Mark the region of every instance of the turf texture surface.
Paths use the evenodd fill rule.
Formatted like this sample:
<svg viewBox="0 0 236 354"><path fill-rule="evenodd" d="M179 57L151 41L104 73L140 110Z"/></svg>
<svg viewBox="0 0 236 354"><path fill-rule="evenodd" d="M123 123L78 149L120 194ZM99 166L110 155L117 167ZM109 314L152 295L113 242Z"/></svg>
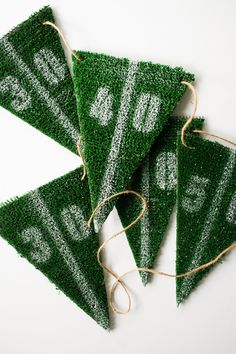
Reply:
<svg viewBox="0 0 236 354"><path fill-rule="evenodd" d="M126 232L128 240L136 262L137 267L148 268L154 268L156 259L161 247L161 244L167 230L172 212L176 202L177 166L176 147L178 134L186 121L185 117L170 117L163 130L152 146L149 153L134 174L128 189L136 191L145 197L148 207L142 219L133 227ZM128 195L120 198L116 206L123 225L124 227L134 220L141 211L142 207L140 201L133 197ZM201 129L203 124L203 119L194 119L189 129ZM139 272L145 286L151 277L150 273Z"/></svg>
<svg viewBox="0 0 236 354"><path fill-rule="evenodd" d="M211 260L236 240L236 151L226 147L218 143L206 140L192 134L189 137L189 148L184 147L179 138L177 150L178 159L177 176L177 250L176 273L180 274L192 269ZM178 304L188 297L192 291L200 282L209 271L216 266L207 269L184 278L177 279L177 287L176 291Z"/></svg>
<svg viewBox="0 0 236 354"><path fill-rule="evenodd" d="M109 330L109 319L108 306L103 273L96 259L96 255L99 244L99 239L93 228L88 228L87 221L91 214L91 206L90 202L88 184L80 180L83 169L79 168L27 194L12 201L3 204L0 208L0 234L7 242L15 248L20 255L24 257L39 270L53 283L100 325Z"/></svg>
<svg viewBox="0 0 236 354"><path fill-rule="evenodd" d="M73 84L69 71L64 52L57 32L49 26L42 24L46 21L55 22L52 11L50 7L45 7L40 10L0 39L0 53L1 57L0 70L0 105L45 134L58 142L65 147L76 153L77 149L76 145L79 139L79 128Z"/></svg>
<svg viewBox="0 0 236 354"><path fill-rule="evenodd" d="M172 112L185 91L186 87L181 81L192 81L195 77L181 68L172 68L168 66L146 62L136 62L100 54L84 52L76 52L81 59L81 62L73 57L73 78L77 103L84 157L87 170L92 206L94 208L102 201L113 194L124 190L129 183L133 174L162 130ZM95 218L95 225L97 230L101 227L116 202L114 199L100 208Z"/></svg>

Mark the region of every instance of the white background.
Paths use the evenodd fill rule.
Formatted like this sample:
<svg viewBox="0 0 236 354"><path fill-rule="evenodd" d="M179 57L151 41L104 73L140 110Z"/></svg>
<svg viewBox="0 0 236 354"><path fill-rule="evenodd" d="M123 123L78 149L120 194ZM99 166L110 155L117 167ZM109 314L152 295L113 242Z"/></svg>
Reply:
<svg viewBox="0 0 236 354"><path fill-rule="evenodd" d="M6 242L0 239L0 354L90 354L95 353L130 354L153 353L168 354L233 354L236 350L236 277L236 253L230 254L223 265L216 268L190 297L186 303L177 309L175 301L175 280L157 277L144 289L137 274L130 276L127 280L132 292L133 304L131 313L125 316L114 316L115 328L110 334L102 329L53 286L46 278L24 259L20 258ZM96 0L39 1L8 0L0 2L0 37L43 5L51 3L59 25L73 48L101 52L136 59L150 60L174 66L179 65L196 74L196 84L199 100L198 113L207 119L209 130L236 142L235 118L236 38L236 2L232 0L175 0L171 1L149 0L142 1L122 0ZM71 153L4 110L0 108L0 201L29 191L77 167L80 161ZM119 240L114 241L107 250L107 259L114 269L121 273L135 266L125 236L121 236ZM158 269L175 272L175 217L172 222L157 265ZM105 236L122 226L114 212L105 224L104 231ZM190 114L192 107L188 93L176 112Z"/></svg>

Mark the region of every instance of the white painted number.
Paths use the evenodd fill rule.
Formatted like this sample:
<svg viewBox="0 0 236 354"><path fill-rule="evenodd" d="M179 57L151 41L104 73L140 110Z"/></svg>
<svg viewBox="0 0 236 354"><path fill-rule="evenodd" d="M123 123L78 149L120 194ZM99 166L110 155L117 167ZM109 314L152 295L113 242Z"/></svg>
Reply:
<svg viewBox="0 0 236 354"><path fill-rule="evenodd" d="M157 156L156 163L156 178L157 184L160 189L169 191L175 189L176 183L177 183L176 168L176 157L174 153L172 152L162 152Z"/></svg>
<svg viewBox="0 0 236 354"><path fill-rule="evenodd" d="M152 131L155 127L156 122L160 107L160 101L159 97L153 94L147 93L142 93L139 97L134 115L133 121L133 125L136 130L145 133ZM113 114L112 112L113 96L110 91L108 86L104 86L99 88L96 95L95 99L91 107L90 112L90 116L98 119L103 126L107 125Z"/></svg>
<svg viewBox="0 0 236 354"><path fill-rule="evenodd" d="M91 117L93 117L99 119L101 124L105 126L106 125L107 125L109 121L112 116L112 108L113 98L112 94L109 93L109 87L105 86L106 87L101 87L98 89L96 97L94 102L91 107L90 113Z"/></svg>
<svg viewBox="0 0 236 354"><path fill-rule="evenodd" d="M0 82L0 92L3 94L7 94L9 91L11 94L13 99L11 103L12 108L16 111L20 112L29 108L31 103L31 98L24 88L21 86L17 79L11 76L8 76Z"/></svg>
<svg viewBox="0 0 236 354"><path fill-rule="evenodd" d="M44 263L49 260L51 253L50 247L47 243L43 238L43 236L41 232L38 228L34 227L29 227L21 233L21 237L24 243L30 243L32 244L32 248L31 255L32 259L38 263Z"/></svg>
<svg viewBox="0 0 236 354"><path fill-rule="evenodd" d="M57 85L60 81L63 81L66 75L66 68L64 63L63 65L57 57L56 57L52 51L46 48L44 48L34 55L34 62L37 68L48 82L53 85Z"/></svg>
<svg viewBox="0 0 236 354"><path fill-rule="evenodd" d="M157 96L153 94L147 93L142 93L139 98L138 101L135 112L133 122L134 128L138 131L145 133L147 133L153 130L155 126L160 107L160 98Z"/></svg>
<svg viewBox="0 0 236 354"><path fill-rule="evenodd" d="M88 226L85 218L81 209L76 205L72 205L68 207L63 209L61 213L61 216L64 223L73 240L78 241L84 240L90 236L90 230Z"/></svg>
<svg viewBox="0 0 236 354"><path fill-rule="evenodd" d="M206 198L206 193L205 189L209 183L209 179L195 175L194 175L190 177L190 179L189 183L186 188L186 195L183 199L182 201L182 205L185 210L190 213L196 212L200 210Z"/></svg>

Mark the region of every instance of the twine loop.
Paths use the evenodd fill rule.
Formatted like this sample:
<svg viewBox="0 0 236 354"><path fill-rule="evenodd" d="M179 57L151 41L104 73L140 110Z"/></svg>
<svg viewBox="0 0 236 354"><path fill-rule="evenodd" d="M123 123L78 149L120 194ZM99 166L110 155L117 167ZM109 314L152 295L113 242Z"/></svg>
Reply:
<svg viewBox="0 0 236 354"><path fill-rule="evenodd" d="M79 61L81 61L81 59L71 48L64 35L60 29L55 25L56 24L50 21L46 21L42 23L44 24L42 25L48 25L52 27L57 31L65 45L71 54L72 55Z"/></svg>
<svg viewBox="0 0 236 354"><path fill-rule="evenodd" d="M89 228L95 215L99 208L112 199L113 199L122 195L126 195L130 194L136 196L142 202L143 206L142 210L136 218L127 226L121 230L113 234L106 240L102 243L97 252L97 259L99 264L104 271L108 274L112 275L116 280L115 284L120 284L124 290L127 296L128 300L128 305L126 310L122 310L118 309L114 303L113 298L114 291L112 286L108 293L108 298L109 304L113 311L118 314L126 314L130 311L131 307L131 297L129 291L127 287L118 275L117 275L102 262L101 257L101 252L111 240L125 232L135 225L143 216L147 208L147 203L145 199L142 195L135 191L131 190L127 190L114 194L105 199L100 203L96 207L92 213L88 223Z"/></svg>
<svg viewBox="0 0 236 354"><path fill-rule="evenodd" d="M126 285L123 281L123 278L128 275L135 272L146 272L155 275L159 275L177 279L192 275L193 274L208 268L216 263L227 253L231 251L236 248L236 243L231 244L230 246L225 249L214 258L208 262L203 264L184 273L180 274L173 274L148 268L137 267L126 272L119 276L106 266L101 260L101 253L108 243L117 236L125 232L136 224L143 216L147 208L147 203L144 197L140 194L134 191L130 190L127 190L114 194L107 198L106 198L94 209L88 222L88 226L91 226L91 223L98 209L106 203L112 199L117 197L123 195L131 194L139 198L143 205L142 211L140 213L130 224L121 230L111 235L107 240L102 243L97 252L97 259L99 264L103 270L107 273L111 275L116 279L115 281L109 290L108 294L108 298L109 304L114 313L119 314L127 314L131 309L131 298L130 293ZM126 310L121 310L115 305L114 300L114 294L116 289L118 285L121 285L127 296L128 300L128 305Z"/></svg>

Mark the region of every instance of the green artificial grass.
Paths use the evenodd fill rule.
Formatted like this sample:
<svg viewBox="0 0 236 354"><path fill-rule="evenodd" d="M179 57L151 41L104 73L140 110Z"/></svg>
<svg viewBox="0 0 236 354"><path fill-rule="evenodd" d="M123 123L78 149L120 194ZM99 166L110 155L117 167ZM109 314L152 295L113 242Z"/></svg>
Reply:
<svg viewBox="0 0 236 354"><path fill-rule="evenodd" d="M53 283L100 325L109 330L109 317L103 272L97 262L96 255L99 244L98 235L94 232L93 227L89 228L86 223L91 214L91 206L89 196L88 183L80 181L83 169L79 168L25 195L14 200L3 204L0 208L0 233L3 238L16 249L18 253L24 257L39 270Z"/></svg>
<svg viewBox="0 0 236 354"><path fill-rule="evenodd" d="M55 22L52 11L50 7L45 7L38 12L34 14L27 20L15 28L2 38L0 40L0 53L1 57L0 70L0 105L28 123L75 153L77 152L76 144L79 138L79 130L73 84L69 71L64 52L57 32L49 26L43 25L43 21L48 21Z"/></svg>
<svg viewBox="0 0 236 354"><path fill-rule="evenodd" d="M171 117L168 121L160 135L152 146L149 153L135 172L128 188L137 192L144 196L148 204L148 208L140 222L126 232L128 240L136 262L137 267L148 268L153 268L155 265L155 261L167 229L172 212L176 202L176 185L177 181L176 166L176 154L177 136L186 120L184 117ZM141 211L142 205L139 200L130 195L119 199L116 206L123 225L124 227L134 220ZM194 119L189 129L201 129L203 124L203 119ZM150 279L150 273L139 272L145 286Z"/></svg>
<svg viewBox="0 0 236 354"><path fill-rule="evenodd" d="M192 269L211 260L236 240L236 151L228 148L218 143L205 140L192 134L189 138L188 144L193 148L187 148L182 145L179 139L177 151L178 157L177 212L177 250L176 273L180 274ZM181 303L192 291L199 283L202 279L213 267L184 278L177 279L177 304Z"/></svg>
<svg viewBox="0 0 236 354"><path fill-rule="evenodd" d="M83 60L79 61L73 57L73 77L77 102L84 156L87 170L92 206L96 207L98 203L113 194L124 190L129 183L133 174L165 125L167 120L185 91L186 87L181 80L191 81L195 78L192 74L184 72L182 68L172 68L168 66L144 62L132 62L127 59L122 59L100 54L84 52L77 52L78 56ZM109 203L105 204L97 213L95 219L96 228L99 229L105 220L115 203L114 199Z"/></svg>

